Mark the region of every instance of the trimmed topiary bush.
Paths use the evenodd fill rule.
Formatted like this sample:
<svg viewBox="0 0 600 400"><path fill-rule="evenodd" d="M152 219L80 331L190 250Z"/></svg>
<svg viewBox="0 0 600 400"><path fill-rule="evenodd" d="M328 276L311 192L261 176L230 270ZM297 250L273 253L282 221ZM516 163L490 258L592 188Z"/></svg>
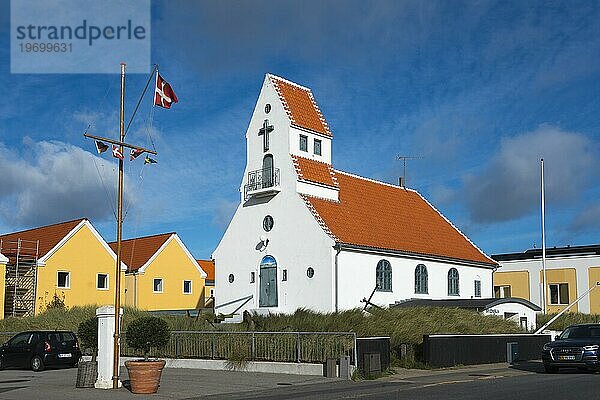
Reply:
<svg viewBox="0 0 600 400"><path fill-rule="evenodd" d="M88 349L92 351L92 362L96 361L98 349L98 321L97 317L90 317L79 324L77 332L77 335L81 342L82 348Z"/></svg>
<svg viewBox="0 0 600 400"><path fill-rule="evenodd" d="M128 326L126 332L126 342L128 346L136 350L143 352L145 361L148 360L149 353L151 348L160 348L165 346L168 344L170 337L170 331L167 322L161 318L151 316L147 317L142 317L131 322Z"/></svg>

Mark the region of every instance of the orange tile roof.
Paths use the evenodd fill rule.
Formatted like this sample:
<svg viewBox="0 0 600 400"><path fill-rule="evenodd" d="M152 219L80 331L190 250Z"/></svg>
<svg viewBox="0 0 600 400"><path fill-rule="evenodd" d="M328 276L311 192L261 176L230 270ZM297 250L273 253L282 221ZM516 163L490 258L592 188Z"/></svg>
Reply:
<svg viewBox="0 0 600 400"><path fill-rule="evenodd" d="M128 239L121 242L122 249L121 256L122 260L121 261L127 265L127 272L135 272L145 264L174 233L175 232L167 233L143 237ZM108 244L116 254L117 248L117 242L112 242Z"/></svg>
<svg viewBox="0 0 600 400"><path fill-rule="evenodd" d="M215 278L215 264L214 260L196 260L199 265L202 269L207 275L205 279L208 280L214 280Z"/></svg>
<svg viewBox="0 0 600 400"><path fill-rule="evenodd" d="M327 186L338 187L338 185L334 169L330 164L293 155L291 156L299 179L322 184Z"/></svg>
<svg viewBox="0 0 600 400"><path fill-rule="evenodd" d="M347 244L399 251L414 254L439 257L493 265L498 265L480 250L420 195L415 191L355 176L335 170L340 189L338 202L302 195L309 208L319 223L336 241Z"/></svg>
<svg viewBox="0 0 600 400"><path fill-rule="evenodd" d="M313 131L329 137L333 136L315 100L311 90L282 78L269 74L269 77L282 102L285 109L293 125Z"/></svg>
<svg viewBox="0 0 600 400"><path fill-rule="evenodd" d="M78 219L16 232L0 235L0 239L2 243L1 253L8 257L11 264L15 262L16 252L16 248L14 243L20 239L28 242L22 243L21 254L35 255L35 250L36 244L30 242L39 241L38 255L38 259L44 256L51 250L70 232L80 223L87 219L81 218Z"/></svg>

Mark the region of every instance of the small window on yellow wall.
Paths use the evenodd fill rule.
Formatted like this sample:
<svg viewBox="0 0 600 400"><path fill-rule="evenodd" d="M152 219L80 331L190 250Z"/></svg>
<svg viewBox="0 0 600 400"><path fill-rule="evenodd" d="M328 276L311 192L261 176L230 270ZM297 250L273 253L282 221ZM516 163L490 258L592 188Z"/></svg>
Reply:
<svg viewBox="0 0 600 400"><path fill-rule="evenodd" d="M184 280L183 283L183 293L186 294L191 294L192 292L192 281L190 280Z"/></svg>
<svg viewBox="0 0 600 400"><path fill-rule="evenodd" d="M549 284L550 294L550 305L569 305L569 292L568 283L560 283L556 284Z"/></svg>
<svg viewBox="0 0 600 400"><path fill-rule="evenodd" d="M153 281L153 292L158 293L162 293L163 291L163 279L161 278L154 278Z"/></svg>
<svg viewBox="0 0 600 400"><path fill-rule="evenodd" d="M70 288L70 272L62 271L58 271L57 274L57 288Z"/></svg>
<svg viewBox="0 0 600 400"><path fill-rule="evenodd" d="M104 290L108 290L109 288L109 281L108 274L100 273L98 274L97 275L97 289Z"/></svg>

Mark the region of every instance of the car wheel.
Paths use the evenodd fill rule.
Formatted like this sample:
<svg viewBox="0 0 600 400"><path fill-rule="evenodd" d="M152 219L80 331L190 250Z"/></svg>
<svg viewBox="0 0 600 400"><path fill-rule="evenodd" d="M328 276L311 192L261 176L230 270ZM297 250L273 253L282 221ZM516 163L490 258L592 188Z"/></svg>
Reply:
<svg viewBox="0 0 600 400"><path fill-rule="evenodd" d="M75 360L69 365L73 368L77 367L80 361L80 359L76 359L78 360Z"/></svg>
<svg viewBox="0 0 600 400"><path fill-rule="evenodd" d="M5 362L4 357L0 357L0 370L4 370L6 366L5 367Z"/></svg>
<svg viewBox="0 0 600 400"><path fill-rule="evenodd" d="M544 365L545 372L548 373L557 373L559 369L556 367L548 365Z"/></svg>
<svg viewBox="0 0 600 400"><path fill-rule="evenodd" d="M42 357L36 356L33 357L31 361L31 369L36 372L39 372L44 370L44 364L41 358Z"/></svg>

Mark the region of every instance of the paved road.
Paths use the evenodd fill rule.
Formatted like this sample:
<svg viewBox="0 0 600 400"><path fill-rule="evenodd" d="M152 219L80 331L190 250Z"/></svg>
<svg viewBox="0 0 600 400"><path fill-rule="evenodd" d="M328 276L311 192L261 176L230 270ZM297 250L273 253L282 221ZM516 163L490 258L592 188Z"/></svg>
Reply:
<svg viewBox="0 0 600 400"><path fill-rule="evenodd" d="M159 393L151 396L134 396L125 389L114 390L74 389L76 369L54 370L37 373L14 370L0 371L0 399L42 399L46 400L97 399L126 399L151 397L155 399L196 399L200 400L273 399L364 399L369 400L392 399L442 399L447 400L484 399L488 400L525 399L561 400L572 399L594 399L600 397L600 373L584 373L574 370L551 375L543 373L540 363L526 363L515 368L502 364L461 368L452 370L434 371L404 370L395 375L373 381L354 382L314 377L306 377L289 375L180 369L165 369Z"/></svg>

